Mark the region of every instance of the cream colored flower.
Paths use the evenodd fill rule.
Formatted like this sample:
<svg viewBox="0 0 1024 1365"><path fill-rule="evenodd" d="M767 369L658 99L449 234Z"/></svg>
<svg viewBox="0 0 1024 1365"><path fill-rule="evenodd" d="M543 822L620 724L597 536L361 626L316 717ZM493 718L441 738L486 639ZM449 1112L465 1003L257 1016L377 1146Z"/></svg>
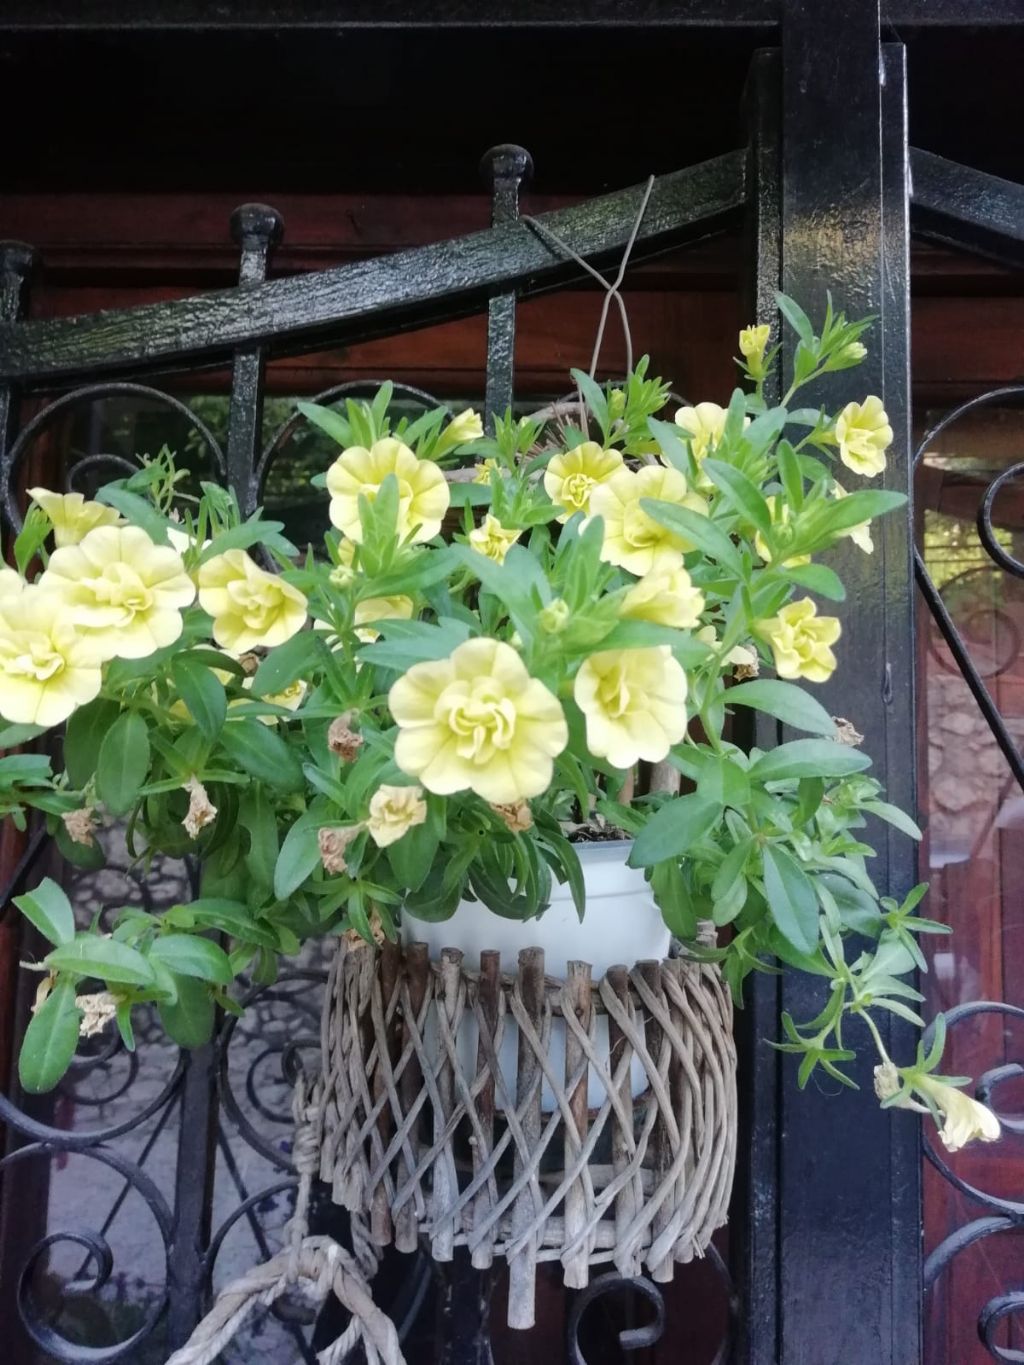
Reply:
<svg viewBox="0 0 1024 1365"><path fill-rule="evenodd" d="M424 823L428 813L422 790L419 786L397 786L382 784L370 800L366 828L377 847L387 847L401 838L413 827Z"/></svg>
<svg viewBox="0 0 1024 1365"><path fill-rule="evenodd" d="M556 519L563 524L575 513L589 515L591 494L595 486L604 483L624 467L621 453L614 449L605 449L597 442L587 441L564 453L556 454L548 463L544 476L544 488L550 500L565 510Z"/></svg>
<svg viewBox="0 0 1024 1365"><path fill-rule="evenodd" d="M775 495L767 495L765 500L769 509L773 528L788 528L791 522L792 512L790 505L783 499ZM785 534L780 538L783 543L780 553L783 557L778 562L783 567L797 567L811 562L811 556L807 554L786 557L785 546ZM757 553L765 563L773 563L771 552L760 531L755 533L754 546Z"/></svg>
<svg viewBox="0 0 1024 1365"><path fill-rule="evenodd" d="M355 633L360 640L370 643L379 638L380 632L365 624L369 622L396 619L410 620L414 614L414 603L410 597L403 595L363 599L356 607L354 615ZM322 622L316 622L319 627L330 630L329 626Z"/></svg>
<svg viewBox="0 0 1024 1365"><path fill-rule="evenodd" d="M399 503L397 530L400 539L410 537L414 544L437 536L450 502L449 488L441 468L431 461L419 459L408 446L395 438L385 438L374 443L371 449L354 447L344 450L327 472L326 483L331 496L329 519L346 537L358 544L362 542L363 530L359 513L360 495L372 502L377 496L386 477L393 474L398 482Z"/></svg>
<svg viewBox="0 0 1024 1365"><path fill-rule="evenodd" d="M670 502L707 516L707 503L702 497L689 491L684 476L676 469L650 465L635 472L623 469L592 490L590 502L591 516L602 516L604 524L603 560L640 576L655 570L667 570L681 567L683 554L694 547L692 543L673 533L649 516L641 506L641 499L650 498Z"/></svg>
<svg viewBox="0 0 1024 1365"><path fill-rule="evenodd" d="M842 463L856 473L873 478L887 467L885 452L893 439L893 432L881 399L870 394L863 403L851 402L844 407L836 420L835 433Z"/></svg>
<svg viewBox="0 0 1024 1365"><path fill-rule="evenodd" d="M840 638L841 624L837 618L818 617L815 603L809 598L804 598L782 607L777 616L756 623L756 632L768 641L773 651L776 673L783 679L805 678L814 682L825 682L836 668L836 659L830 647Z"/></svg>
<svg viewBox="0 0 1024 1365"><path fill-rule="evenodd" d="M8 600L19 595L27 585L15 569L3 565L0 569L0 602Z"/></svg>
<svg viewBox="0 0 1024 1365"><path fill-rule="evenodd" d="M873 553L874 547L870 522L866 521L846 530L842 534L844 538L849 538L864 552L868 554ZM846 490L837 482L833 482L832 491L832 497L839 500L848 495Z"/></svg>
<svg viewBox="0 0 1024 1365"><path fill-rule="evenodd" d="M530 675L513 647L492 639L478 638L464 642L445 660L416 664L390 688L389 707L400 731L395 744L395 761L401 770L419 779L428 790L442 795L470 789L492 804L507 804L542 794L551 783L553 760L568 743L568 729L560 703L549 689Z"/></svg>
<svg viewBox="0 0 1024 1365"><path fill-rule="evenodd" d="M239 654L258 646L272 648L285 642L301 629L306 622L307 602L303 594L276 574L266 572L242 549L232 549L205 562L199 569L199 604L213 619L213 635L217 644L232 654Z"/></svg>
<svg viewBox="0 0 1024 1365"><path fill-rule="evenodd" d="M124 524L116 510L98 502L88 500L80 493L56 493L40 487L28 489L29 497L39 506L49 519L53 528L55 546L60 547L77 545L89 531L101 526L112 526Z"/></svg>
<svg viewBox="0 0 1024 1365"><path fill-rule="evenodd" d="M687 682L685 673L667 645L649 648L603 651L588 657L578 671L574 685L574 697L585 717L587 745L591 753L618 768L629 769L641 759L657 763L666 757L672 745L682 740L688 720L685 705Z"/></svg>
<svg viewBox="0 0 1024 1365"><path fill-rule="evenodd" d="M770 337L771 327L766 324L747 326L740 331L738 342L741 355L750 362L760 362L764 355ZM751 368L756 368L752 363Z"/></svg>
<svg viewBox="0 0 1024 1365"><path fill-rule="evenodd" d="M487 458L474 466L474 475L471 481L474 485L490 486L492 473L501 473L501 467L495 458Z"/></svg>
<svg viewBox="0 0 1024 1365"><path fill-rule="evenodd" d="M308 683L301 679L296 679L279 692L262 696L258 700L295 712L300 707L308 690ZM281 717L270 715L262 715L258 717L265 725L274 726ZM242 683L243 690L251 690L253 679L247 676Z"/></svg>
<svg viewBox="0 0 1024 1365"><path fill-rule="evenodd" d="M643 577L627 592L622 604L622 614L625 618L642 620L680 629L688 629L697 625L705 605L704 593L693 586L689 573L683 567L651 571Z"/></svg>
<svg viewBox="0 0 1024 1365"><path fill-rule="evenodd" d="M179 639L183 626L181 611L195 599L195 587L185 571L180 555L172 548L156 545L144 531L134 526L102 526L87 533L78 544L56 549L39 581L39 588L60 598L72 622L88 635L104 658L143 658Z"/></svg>
<svg viewBox="0 0 1024 1365"><path fill-rule="evenodd" d="M948 1151L955 1152L974 1140L989 1142L997 1141L1001 1134L1001 1127L997 1117L990 1108L969 1096L962 1090L926 1075L915 1078L915 1088L929 1098L938 1106L945 1119L938 1134Z"/></svg>
<svg viewBox="0 0 1024 1365"><path fill-rule="evenodd" d="M691 449L694 459L699 463L703 461L721 441L723 435L728 414L727 410L714 403L702 402L693 407L681 407L675 414L675 423L689 436Z"/></svg>
<svg viewBox="0 0 1024 1365"><path fill-rule="evenodd" d="M102 680L100 656L93 641L76 628L59 596L29 585L19 594L0 601L0 714L9 722L50 727L58 724L98 694Z"/></svg>
<svg viewBox="0 0 1024 1365"><path fill-rule="evenodd" d="M215 820L218 810L212 803L203 784L196 776L192 776L184 785L183 789L189 794L189 808L181 823L191 838L195 839L201 831Z"/></svg>
<svg viewBox="0 0 1024 1365"><path fill-rule="evenodd" d="M523 531L503 527L496 517L488 512L480 526L475 528L469 533L468 540L473 550L496 563L503 563L511 546L519 540Z"/></svg>

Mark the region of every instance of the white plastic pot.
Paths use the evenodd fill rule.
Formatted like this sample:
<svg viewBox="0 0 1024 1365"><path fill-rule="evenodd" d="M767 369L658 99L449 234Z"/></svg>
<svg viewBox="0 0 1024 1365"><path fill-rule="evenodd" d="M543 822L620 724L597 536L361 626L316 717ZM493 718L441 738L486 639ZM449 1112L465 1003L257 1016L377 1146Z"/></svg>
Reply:
<svg viewBox="0 0 1024 1365"><path fill-rule="evenodd" d="M498 950L503 971L515 972L521 948L541 947L545 954L545 971L548 976L564 978L569 960L589 962L595 986L611 966L667 957L671 939L642 870L626 866L630 844L624 840L580 844L577 849L583 869L586 898L584 920L580 922L567 884L554 884L550 906L540 917L522 922L494 915L479 901L462 901L449 919L438 922L420 921L404 910L402 917L403 942L426 942L432 959L439 959L443 947L462 949L466 967L477 969L482 950ZM507 1015L499 1054L504 1081L514 1097L519 1029ZM464 1074L473 1075L478 1034L474 1017L467 1015L460 1026L459 1049ZM555 1074L564 1075L565 1025L557 1018L552 1021L550 1055ZM588 1105L594 1110L605 1100L605 1089L598 1076L589 1075ZM596 1045L605 1060L608 1053L607 1017L601 1013L596 1019ZM633 1061L633 1095L639 1095L645 1086L643 1067ZM542 1103L545 1110L554 1107L553 1095L545 1082Z"/></svg>

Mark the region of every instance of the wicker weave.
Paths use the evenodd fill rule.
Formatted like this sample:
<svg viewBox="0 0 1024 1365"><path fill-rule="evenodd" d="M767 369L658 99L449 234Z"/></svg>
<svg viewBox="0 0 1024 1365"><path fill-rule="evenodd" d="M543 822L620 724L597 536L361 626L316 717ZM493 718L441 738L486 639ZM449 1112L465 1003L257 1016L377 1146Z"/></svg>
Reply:
<svg viewBox="0 0 1024 1365"><path fill-rule="evenodd" d="M425 1237L436 1260L449 1260L456 1245L467 1245L477 1268L505 1256L510 1267L509 1326L531 1326L536 1262L561 1260L567 1286L583 1287L591 1265L610 1261L621 1274L671 1280L674 1264L700 1254L726 1218L736 1155L736 1067L731 1002L715 966L679 959L612 968L592 986L589 965L570 962L566 981L545 977L542 950L523 950L516 975L501 974L497 953L482 953L478 971L463 964L461 951L448 948L432 963L423 944L386 945L381 949L342 947L333 966L324 1013L321 1177L332 1184L335 1201L368 1219L374 1241L410 1251ZM499 1062L501 1037L510 1026L518 1029L515 1093L510 1095ZM564 1019L564 1075L550 1060L552 1026ZM478 1032L475 1066L465 1071L465 1027L472 1012ZM600 1108L587 1112L588 1072L598 1075L606 1094ZM596 1039L597 1015L607 1013L611 1057ZM631 1073L634 1057L641 1063L647 1084L638 1098ZM544 1081L554 1095L554 1108L541 1109Z"/></svg>

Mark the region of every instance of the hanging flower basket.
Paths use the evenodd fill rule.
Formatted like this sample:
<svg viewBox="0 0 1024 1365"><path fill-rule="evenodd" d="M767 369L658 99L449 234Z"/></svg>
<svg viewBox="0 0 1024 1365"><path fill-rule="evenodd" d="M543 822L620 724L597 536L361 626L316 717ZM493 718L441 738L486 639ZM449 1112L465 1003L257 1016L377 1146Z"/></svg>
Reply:
<svg viewBox="0 0 1024 1365"><path fill-rule="evenodd" d="M342 947L332 969L323 1022L323 1087L321 1099L321 1177L332 1185L334 1200L367 1220L374 1242L410 1251L425 1237L435 1260L450 1260L457 1245L467 1247L477 1268L504 1257L510 1266L509 1326L533 1326L535 1270L539 1261L560 1261L567 1287L586 1286L591 1266L611 1262L620 1273L670 1281L674 1264L701 1254L726 1217L735 1166L737 1109L731 1001L715 966L678 957L610 968L598 981L584 962L570 962L564 979L546 976L542 949L524 948L515 974L502 973L497 952L484 950L476 963L449 947L433 962L425 944ZM514 1093L499 1059L507 1032L516 1034ZM477 1048L471 1060L459 1039L468 1017L475 1022ZM595 1076L603 1098L597 1108L587 1105ZM603 1049L596 1035L605 1022L610 1046ZM646 1083L634 1098L637 1063ZM564 1029L564 1043L552 1049L556 1027Z"/></svg>

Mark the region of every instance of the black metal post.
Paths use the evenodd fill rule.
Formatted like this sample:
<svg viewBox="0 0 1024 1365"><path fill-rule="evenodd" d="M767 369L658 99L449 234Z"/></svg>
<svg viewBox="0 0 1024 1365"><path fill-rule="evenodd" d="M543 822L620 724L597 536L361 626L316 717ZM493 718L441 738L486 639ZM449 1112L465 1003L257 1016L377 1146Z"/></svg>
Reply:
<svg viewBox="0 0 1024 1365"><path fill-rule="evenodd" d="M232 377L227 448L228 481L236 494L244 516L254 510L257 496L254 477L262 429L266 348L258 345L238 347L235 353ZM241 249L239 283L242 287L263 282L266 278L270 254L283 235L283 222L276 210L264 204L247 202L236 209L231 218L231 233Z"/></svg>
<svg viewBox="0 0 1024 1365"><path fill-rule="evenodd" d="M488 325L485 403L485 425L489 427L494 413L503 414L512 401L513 390L516 307L516 295L514 289L492 296L488 306ZM492 148L481 161L481 170L492 189L492 226L515 221L519 216L519 195L523 184L532 176L533 162L527 150L517 145L507 144Z"/></svg>
<svg viewBox="0 0 1024 1365"><path fill-rule="evenodd" d="M841 379L844 394L854 376L858 391L882 396L896 435L883 483L909 493L908 191L904 53L900 46L880 47L877 2L843 5L843 41L835 44L836 10L811 0L784 0L781 108L781 286L814 317L821 316L829 289L838 308L879 318L867 337L867 363ZM856 1072L858 1093L800 1092L789 1057L781 1065L777 1141L777 1251L779 1316L775 1349L760 1345L750 1358L794 1365L910 1365L920 1354L920 1159L916 1121L880 1110L872 1089L872 1059L866 1050ZM877 552L868 558L846 541L841 569L848 588L839 671L821 694L834 713L848 716L862 732L892 801L913 808L915 792L914 654L910 508L879 526ZM882 828L873 831L880 854L871 871L880 885L896 896L913 884L916 857L907 840ZM820 992L809 978L788 972L781 981L781 1004L801 1020L820 1008ZM887 1040L896 1057L908 1055L909 1028L894 1020Z"/></svg>

